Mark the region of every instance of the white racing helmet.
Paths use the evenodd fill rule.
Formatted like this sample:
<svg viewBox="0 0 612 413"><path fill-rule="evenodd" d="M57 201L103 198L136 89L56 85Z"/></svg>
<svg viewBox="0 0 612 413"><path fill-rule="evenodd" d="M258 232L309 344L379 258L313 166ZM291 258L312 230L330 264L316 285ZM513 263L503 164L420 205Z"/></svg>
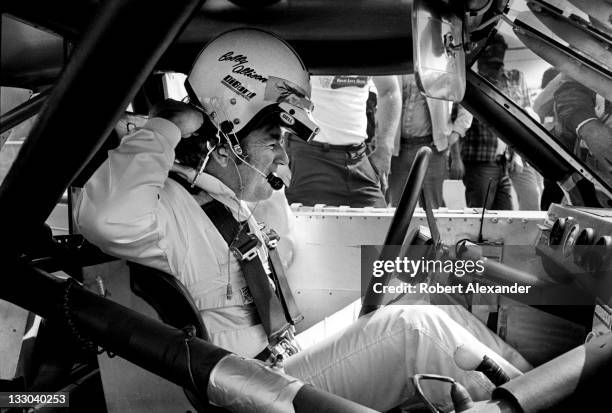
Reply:
<svg viewBox="0 0 612 413"><path fill-rule="evenodd" d="M208 43L199 54L185 83L186 88L192 101L198 102L216 127L225 134L232 134L240 139L250 132L262 117L275 112L279 118L280 124L292 133L305 141L309 141L318 133L319 129L311 118L312 104L310 100L310 91L309 74L300 58L288 44L274 35L259 29L242 28L225 32Z"/></svg>

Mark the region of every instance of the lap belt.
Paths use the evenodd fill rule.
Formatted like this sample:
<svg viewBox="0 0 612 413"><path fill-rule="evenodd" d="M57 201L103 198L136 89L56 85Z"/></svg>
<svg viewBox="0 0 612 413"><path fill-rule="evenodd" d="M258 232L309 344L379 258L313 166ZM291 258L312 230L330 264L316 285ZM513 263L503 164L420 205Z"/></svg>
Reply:
<svg viewBox="0 0 612 413"><path fill-rule="evenodd" d="M264 236L267 244L271 274L267 274L257 252L260 242L256 236L248 232L248 225L241 225L224 205L218 201L214 200L202 206L203 210L211 220L228 245L239 262L263 326L268 336L269 344L269 349L273 356L288 356L297 353L297 348L293 341L293 326L303 319L288 284L276 247L280 238L273 230Z"/></svg>

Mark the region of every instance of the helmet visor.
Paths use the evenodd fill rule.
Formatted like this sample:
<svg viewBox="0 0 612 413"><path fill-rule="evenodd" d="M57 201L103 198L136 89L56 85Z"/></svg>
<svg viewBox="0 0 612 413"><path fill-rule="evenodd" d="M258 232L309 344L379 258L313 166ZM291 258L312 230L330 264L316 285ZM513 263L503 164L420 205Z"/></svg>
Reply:
<svg viewBox="0 0 612 413"><path fill-rule="evenodd" d="M314 107L304 90L295 84L284 79L270 76L267 81L264 97L264 101L269 102L275 102L280 110L280 117L283 127L296 136L307 142L311 141L320 130L312 118L311 113Z"/></svg>

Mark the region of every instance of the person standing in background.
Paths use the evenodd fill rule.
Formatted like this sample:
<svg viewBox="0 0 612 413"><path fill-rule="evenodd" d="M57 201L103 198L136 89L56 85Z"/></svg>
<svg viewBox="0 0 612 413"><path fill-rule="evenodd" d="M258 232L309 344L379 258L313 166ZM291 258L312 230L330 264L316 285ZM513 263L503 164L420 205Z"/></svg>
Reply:
<svg viewBox="0 0 612 413"><path fill-rule="evenodd" d="M541 124L554 136L556 136L555 128L554 99L554 93L565 80L566 76L562 74L554 67L550 67L543 73L541 83L541 91L535 99L533 106L534 111L538 114ZM549 206L554 202L561 202L564 196L563 192L555 181L543 178L543 187L540 205L540 210L548 210Z"/></svg>
<svg viewBox="0 0 612 413"><path fill-rule="evenodd" d="M465 167L464 183L466 187L466 202L469 207L484 207L491 209L512 210L513 206L511 190L513 184L517 194L520 210L539 210L540 191L538 184L537 172L528 164L523 162L519 155L507 147L489 126L479 120L475 119L462 145L462 156ZM528 92L523 73L517 69L505 70L504 65L505 53L508 47L504 37L497 32L490 40L477 62L479 74L494 85L519 106L525 109L531 106Z"/></svg>
<svg viewBox="0 0 612 413"><path fill-rule="evenodd" d="M292 178L290 187L286 191L287 198L290 203L301 203L305 205L324 204L336 206L343 205L354 207L386 207L385 194L387 187L387 179L390 169L392 145L399 122L401 110L401 98L396 76L379 76L371 78L377 90L376 131L376 150L368 158L366 149L367 129L366 104L369 93L369 76L315 76L311 77L312 99L314 105L313 118L321 130L315 139L308 143L289 137L288 148Z"/></svg>
<svg viewBox="0 0 612 413"><path fill-rule="evenodd" d="M460 153L458 149L458 140L465 135L472 122L472 115L462 107L457 105L455 120L451 117L453 106L452 102L428 98L421 94L416 83L414 74L399 76L402 93L402 114L399 132L395 142L389 182L388 201L392 207L398 204L417 151L424 146L430 146L433 153L429 163L429 168L424 181L423 188L428 203L435 209L445 206L443 195L443 182L447 175L447 168L449 156L449 147L453 166L458 170L463 169Z"/></svg>

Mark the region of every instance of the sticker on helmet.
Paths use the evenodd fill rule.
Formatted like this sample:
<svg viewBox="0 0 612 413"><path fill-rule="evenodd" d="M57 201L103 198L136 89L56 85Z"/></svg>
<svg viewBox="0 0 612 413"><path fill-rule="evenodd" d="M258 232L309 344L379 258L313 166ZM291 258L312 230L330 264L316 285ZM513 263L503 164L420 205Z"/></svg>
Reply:
<svg viewBox="0 0 612 413"><path fill-rule="evenodd" d="M279 103L284 102L288 102L300 108L310 111L312 111L313 105L311 101L306 97L306 93L298 86L286 80L270 76L264 94L264 101L269 101Z"/></svg>
<svg viewBox="0 0 612 413"><path fill-rule="evenodd" d="M233 63L232 68L232 73L240 74L263 83L267 83L267 77L259 74L252 68L246 65L249 61L248 62L248 57L240 54L234 56L234 51L230 51L219 57L218 62L227 61Z"/></svg>
<svg viewBox="0 0 612 413"><path fill-rule="evenodd" d="M280 117L285 124L289 125L293 125L295 124L295 120L292 116L287 113L283 112L281 112L280 115Z"/></svg>
<svg viewBox="0 0 612 413"><path fill-rule="evenodd" d="M244 98L248 101L255 97L257 93L249 91L246 87L243 86L241 82L234 78L230 75L226 75L221 82L224 85L236 93Z"/></svg>

